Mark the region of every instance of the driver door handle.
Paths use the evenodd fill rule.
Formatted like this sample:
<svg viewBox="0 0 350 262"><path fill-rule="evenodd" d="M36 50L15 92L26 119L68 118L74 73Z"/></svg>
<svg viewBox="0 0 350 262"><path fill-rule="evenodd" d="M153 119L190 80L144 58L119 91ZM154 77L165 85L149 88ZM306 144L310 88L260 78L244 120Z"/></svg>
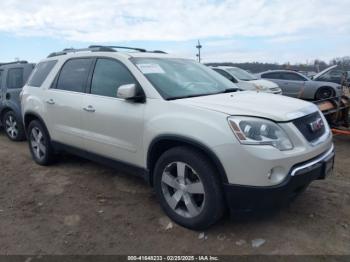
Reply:
<svg viewBox="0 0 350 262"><path fill-rule="evenodd" d="M87 112L95 112L96 111L94 107L90 105L88 107L84 107L83 110L85 110Z"/></svg>

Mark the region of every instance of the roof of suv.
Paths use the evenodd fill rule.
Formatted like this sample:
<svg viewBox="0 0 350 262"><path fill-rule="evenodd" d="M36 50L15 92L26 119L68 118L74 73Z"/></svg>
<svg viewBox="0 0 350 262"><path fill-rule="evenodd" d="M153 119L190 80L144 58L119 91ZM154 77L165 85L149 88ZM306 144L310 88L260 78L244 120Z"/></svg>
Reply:
<svg viewBox="0 0 350 262"><path fill-rule="evenodd" d="M16 61L14 62L0 63L0 68L4 68L13 67L15 66L18 67L18 65L24 65L31 64L31 63L26 62L28 61Z"/></svg>

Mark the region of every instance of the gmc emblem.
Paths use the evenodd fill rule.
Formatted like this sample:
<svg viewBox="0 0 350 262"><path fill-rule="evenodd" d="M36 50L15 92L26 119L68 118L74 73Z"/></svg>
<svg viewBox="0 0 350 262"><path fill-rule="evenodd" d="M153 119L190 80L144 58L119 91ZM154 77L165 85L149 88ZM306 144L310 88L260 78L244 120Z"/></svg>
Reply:
<svg viewBox="0 0 350 262"><path fill-rule="evenodd" d="M322 129L324 126L323 120L320 118L318 118L318 119L310 123L309 124L310 130L314 133Z"/></svg>

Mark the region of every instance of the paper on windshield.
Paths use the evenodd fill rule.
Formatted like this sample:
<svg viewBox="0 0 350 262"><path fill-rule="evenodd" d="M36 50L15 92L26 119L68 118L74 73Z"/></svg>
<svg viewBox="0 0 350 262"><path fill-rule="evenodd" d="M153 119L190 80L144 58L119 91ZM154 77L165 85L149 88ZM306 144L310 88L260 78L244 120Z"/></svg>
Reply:
<svg viewBox="0 0 350 262"><path fill-rule="evenodd" d="M161 66L157 64L153 64L149 63L147 64L137 64L137 66L141 71L144 74L164 74L165 72L161 67Z"/></svg>

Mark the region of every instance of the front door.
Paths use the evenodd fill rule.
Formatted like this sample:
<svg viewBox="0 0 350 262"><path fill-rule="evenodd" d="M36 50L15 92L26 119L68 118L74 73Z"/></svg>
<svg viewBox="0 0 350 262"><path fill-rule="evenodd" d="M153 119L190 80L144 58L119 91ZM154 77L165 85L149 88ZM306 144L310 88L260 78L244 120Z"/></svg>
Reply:
<svg viewBox="0 0 350 262"><path fill-rule="evenodd" d="M113 159L129 163L137 163L137 154L142 148L144 122L143 120L145 104L117 98L117 90L121 85L130 84L136 84L140 88L137 82L128 69L118 60L106 58L98 58L96 62L91 82L90 92L84 97L83 128L85 131L85 146L88 151L94 153Z"/></svg>

